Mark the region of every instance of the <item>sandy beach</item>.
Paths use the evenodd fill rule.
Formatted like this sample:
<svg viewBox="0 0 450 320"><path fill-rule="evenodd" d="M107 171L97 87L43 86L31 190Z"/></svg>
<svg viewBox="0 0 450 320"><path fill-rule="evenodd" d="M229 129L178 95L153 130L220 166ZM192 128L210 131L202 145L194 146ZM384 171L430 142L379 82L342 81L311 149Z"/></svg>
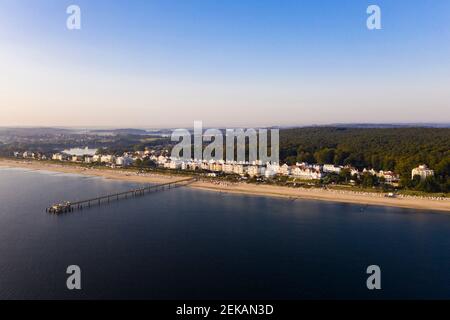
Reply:
<svg viewBox="0 0 450 320"><path fill-rule="evenodd" d="M190 185L190 187L207 190L213 190L219 192L237 193L244 194L276 197L287 198L291 200L302 199L306 199L327 201L358 204L365 205L374 205L407 208L429 210L434 210L450 212L450 200L439 200L425 199L410 197L404 197L388 198L381 194L376 193L328 190L313 188L308 189L302 188L292 188L280 186L263 185L245 184L247 183L229 185L225 184L216 184L205 182L197 182Z"/></svg>
<svg viewBox="0 0 450 320"><path fill-rule="evenodd" d="M18 160L0 159L0 166L6 167L21 168L32 170L43 170L57 172L77 174L102 177L108 179L114 179L118 180L142 183L163 183L176 181L184 179L183 177L177 176L153 174L138 174L137 172L133 172L117 169L112 169L104 168L100 169L83 167L74 165L67 165L55 163L34 161L24 161Z"/></svg>
<svg viewBox="0 0 450 320"><path fill-rule="evenodd" d="M237 183L201 181L197 181L188 186L192 188L217 192L221 192L273 197L286 198L291 200L304 199L318 200L366 205L374 205L450 212L450 199L441 200L430 198L423 198L407 196L399 196L395 198L386 198L384 194L376 193L334 190L330 189L307 188L292 188L280 186L263 185L259 185L243 183ZM177 181L187 178L181 176L161 174L140 173L116 169L92 169L79 166L59 164L46 162L0 159L0 166L7 167L24 168L32 170L43 170L86 175L103 177L109 179L116 179L126 181L144 183L160 183Z"/></svg>

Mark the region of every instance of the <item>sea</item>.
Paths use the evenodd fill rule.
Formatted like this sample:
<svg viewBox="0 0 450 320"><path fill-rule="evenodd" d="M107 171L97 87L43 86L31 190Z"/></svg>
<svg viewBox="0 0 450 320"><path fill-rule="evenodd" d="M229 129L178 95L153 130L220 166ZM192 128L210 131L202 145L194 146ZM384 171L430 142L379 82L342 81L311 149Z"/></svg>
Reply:
<svg viewBox="0 0 450 320"><path fill-rule="evenodd" d="M429 211L306 200L292 200L195 190L183 187L93 207L57 216L45 212L46 206L66 200L74 201L143 186L135 183L79 175L2 167L0 171L0 299L259 299L450 299L450 214ZM74 265L80 268L81 290L69 290L67 286L67 268ZM368 290L367 280L371 275L367 268L376 265L379 269L379 289Z"/></svg>

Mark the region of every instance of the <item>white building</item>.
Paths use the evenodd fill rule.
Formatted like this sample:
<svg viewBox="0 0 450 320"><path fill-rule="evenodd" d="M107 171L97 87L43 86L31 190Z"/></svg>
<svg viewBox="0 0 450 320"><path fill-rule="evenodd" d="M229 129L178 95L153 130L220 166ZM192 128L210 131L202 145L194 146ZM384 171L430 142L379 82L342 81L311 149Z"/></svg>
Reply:
<svg viewBox="0 0 450 320"><path fill-rule="evenodd" d="M124 156L116 158L116 165L125 167L133 164L133 159L131 157L127 156Z"/></svg>
<svg viewBox="0 0 450 320"><path fill-rule="evenodd" d="M83 157L78 155L74 155L71 157L71 161L74 162L81 162L83 161Z"/></svg>
<svg viewBox="0 0 450 320"><path fill-rule="evenodd" d="M279 165L275 163L276 164L272 164L268 163L266 166L266 173L267 171L274 172L275 174L275 175L280 173L280 167Z"/></svg>
<svg viewBox="0 0 450 320"><path fill-rule="evenodd" d="M92 163L94 162L93 158L94 160L94 156L86 155L84 157L84 162L90 164L88 163Z"/></svg>
<svg viewBox="0 0 450 320"><path fill-rule="evenodd" d="M429 169L427 166L428 165L422 164L424 165L420 165L412 170L411 175L411 179L413 179L416 175L420 176L421 180L425 180L427 177L434 176L434 170Z"/></svg>
<svg viewBox="0 0 450 320"><path fill-rule="evenodd" d="M200 168L203 170L209 170L209 163L207 161L203 161L202 163L201 161Z"/></svg>
<svg viewBox="0 0 450 320"><path fill-rule="evenodd" d="M286 164L282 164L284 165L280 166L279 173L280 174L284 176L289 176L290 174L290 167Z"/></svg>
<svg viewBox="0 0 450 320"><path fill-rule="evenodd" d="M365 167L363 170L363 174L366 173L368 173L372 175L377 175L377 172L373 169L367 170Z"/></svg>
<svg viewBox="0 0 450 320"><path fill-rule="evenodd" d="M52 160L61 161L62 161L66 158L65 157L64 155L60 153L57 153L52 155Z"/></svg>
<svg viewBox="0 0 450 320"><path fill-rule="evenodd" d="M208 170L213 171L215 171L215 162L211 160L211 161L208 162Z"/></svg>
<svg viewBox="0 0 450 320"><path fill-rule="evenodd" d="M223 164L219 162L215 162L214 164L213 171L215 172L219 172L223 170Z"/></svg>
<svg viewBox="0 0 450 320"><path fill-rule="evenodd" d="M237 164L233 165L233 173L241 175L245 174L244 167L244 165L240 164Z"/></svg>
<svg viewBox="0 0 450 320"><path fill-rule="evenodd" d="M225 163L222 168L222 171L226 173L233 173L233 164L229 163Z"/></svg>
<svg viewBox="0 0 450 320"><path fill-rule="evenodd" d="M323 177L321 172L317 170L309 168L304 168L295 166L291 171L291 175L297 178L303 179L306 180L315 180L320 179Z"/></svg>
<svg viewBox="0 0 450 320"><path fill-rule="evenodd" d="M271 178L277 175L279 173L277 172L271 167L267 167L264 173L264 176L267 178Z"/></svg>
<svg viewBox="0 0 450 320"><path fill-rule="evenodd" d="M198 162L193 161L189 161L187 164L186 168L189 170L193 170L194 171L200 168L200 166Z"/></svg>
<svg viewBox="0 0 450 320"><path fill-rule="evenodd" d="M251 177L260 176L262 175L261 168L260 166L256 165L250 165L247 170L248 175Z"/></svg>
<svg viewBox="0 0 450 320"><path fill-rule="evenodd" d="M384 171L380 170L377 177L384 178L386 183L391 184L399 182L400 178L399 175L391 171Z"/></svg>
<svg viewBox="0 0 450 320"><path fill-rule="evenodd" d="M168 158L164 156L160 155L157 159L157 163L159 164L163 164L167 162L168 162Z"/></svg>
<svg viewBox="0 0 450 320"><path fill-rule="evenodd" d="M360 174L360 172L355 168L348 168L350 171L351 178L352 177L355 175L359 178Z"/></svg>
<svg viewBox="0 0 450 320"><path fill-rule="evenodd" d="M112 155L102 155L100 158L100 162L105 163L115 163L115 157Z"/></svg>
<svg viewBox="0 0 450 320"><path fill-rule="evenodd" d="M181 161L171 161L169 165L169 168L172 169L181 169L182 163Z"/></svg>
<svg viewBox="0 0 450 320"><path fill-rule="evenodd" d="M328 173L334 173L339 174L341 172L342 168L341 166L337 166L332 164L324 164L323 167L323 172Z"/></svg>

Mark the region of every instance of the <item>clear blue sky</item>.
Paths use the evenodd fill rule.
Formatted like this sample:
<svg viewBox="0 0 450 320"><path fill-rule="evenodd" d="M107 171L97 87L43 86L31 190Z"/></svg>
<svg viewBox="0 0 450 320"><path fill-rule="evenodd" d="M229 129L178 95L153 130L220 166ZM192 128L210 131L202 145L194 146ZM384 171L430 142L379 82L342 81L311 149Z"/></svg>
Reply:
<svg viewBox="0 0 450 320"><path fill-rule="evenodd" d="M352 122L450 122L450 0L375 1L351 0L334 1L232 0L128 0L0 0L0 92L0 125L44 125L163 126L192 125L193 120L203 120L206 126L226 125L284 125ZM366 27L366 9L369 4L379 4L382 14L382 30L369 31ZM66 7L71 4L80 5L82 29L78 31L66 30Z"/></svg>

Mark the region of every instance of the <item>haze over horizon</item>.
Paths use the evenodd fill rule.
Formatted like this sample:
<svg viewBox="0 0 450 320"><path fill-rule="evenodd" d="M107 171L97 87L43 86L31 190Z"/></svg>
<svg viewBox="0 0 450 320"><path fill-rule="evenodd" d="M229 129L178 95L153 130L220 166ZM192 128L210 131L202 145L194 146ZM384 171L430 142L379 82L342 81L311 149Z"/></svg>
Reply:
<svg viewBox="0 0 450 320"><path fill-rule="evenodd" d="M0 126L93 127L140 128L191 127L194 120L202 120L205 127L244 126L294 126L345 123L450 123L450 1L436 0L431 7L425 0L403 1L324 1L319 4L314 1L199 1L108 1L0 0ZM371 4L379 4L382 14L382 29L369 31L366 27L366 7ZM72 4L80 5L82 29L69 31L66 27L66 8Z"/></svg>
<svg viewBox="0 0 450 320"><path fill-rule="evenodd" d="M326 127L336 127L359 128L390 128L413 127L436 128L450 128L450 123L446 122L437 122L433 123L335 123L315 124L293 125L281 125L253 126L249 124L241 126L223 125L211 126L207 124L203 124L203 130L210 128L226 129L241 128L281 128L279 129L288 128ZM66 126L48 125L38 126L34 125L16 126L8 126L0 125L0 129L48 129L79 130L145 130L149 131L156 130L170 130L178 128L182 128L190 130L193 130L193 124L181 124L178 126L171 125L163 126L122 126L118 125L112 126Z"/></svg>

